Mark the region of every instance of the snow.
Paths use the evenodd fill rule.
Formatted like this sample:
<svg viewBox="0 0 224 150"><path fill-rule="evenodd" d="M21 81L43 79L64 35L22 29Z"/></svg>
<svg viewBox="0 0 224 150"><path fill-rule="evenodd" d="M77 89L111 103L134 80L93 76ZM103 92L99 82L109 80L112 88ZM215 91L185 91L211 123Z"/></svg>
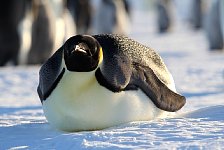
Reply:
<svg viewBox="0 0 224 150"><path fill-rule="evenodd" d="M45 119L40 101L37 95L36 89L38 82L38 74L39 66L34 66L6 67L0 69L0 150L8 149L12 150L29 149L127 149L224 149L224 52L209 52L203 31L193 31L186 25L181 24L177 21L174 27L170 33L160 35L156 33L155 22L155 18L152 12L144 12L137 10L133 13L133 30L130 36L136 40L153 48L161 55L173 76L176 84L177 91L186 96L187 102L185 106L180 110L174 118L170 118L141 122L133 122L102 130L96 131L67 133L51 128ZM144 20L142 16L144 14Z"/></svg>

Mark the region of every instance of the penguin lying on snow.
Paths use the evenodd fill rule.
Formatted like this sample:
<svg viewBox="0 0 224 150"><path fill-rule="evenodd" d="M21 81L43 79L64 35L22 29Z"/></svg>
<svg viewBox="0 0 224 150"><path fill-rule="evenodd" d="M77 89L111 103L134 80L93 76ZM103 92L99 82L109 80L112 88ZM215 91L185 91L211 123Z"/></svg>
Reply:
<svg viewBox="0 0 224 150"><path fill-rule="evenodd" d="M129 38L124 36L106 34L104 35L96 35L92 36L86 35L76 35L67 40L63 46L53 54L41 68L38 89L38 93L43 106L44 113L47 119L52 126L58 129L66 131L72 131L93 130L102 129L127 122L149 120L160 117L167 112L174 112L182 108L185 103L185 97L176 93L174 82L172 77L161 58L155 51Z"/></svg>

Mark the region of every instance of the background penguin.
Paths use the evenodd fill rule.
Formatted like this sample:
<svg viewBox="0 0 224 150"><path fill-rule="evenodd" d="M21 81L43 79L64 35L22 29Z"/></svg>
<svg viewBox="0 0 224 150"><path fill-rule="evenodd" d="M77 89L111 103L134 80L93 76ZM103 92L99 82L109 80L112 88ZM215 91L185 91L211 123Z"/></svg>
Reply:
<svg viewBox="0 0 224 150"><path fill-rule="evenodd" d="M224 0L221 0L220 3L220 16L221 26L222 32L223 42L224 44Z"/></svg>
<svg viewBox="0 0 224 150"><path fill-rule="evenodd" d="M195 0L191 1L190 19L192 20L190 20L194 29L200 29L202 26L202 16L203 18L202 11L202 1L200 0Z"/></svg>
<svg viewBox="0 0 224 150"><path fill-rule="evenodd" d="M224 44L223 41L224 41L223 39L224 37L222 35L221 23L222 19L220 19L221 17L221 9L220 11L221 1L219 0L214 0L213 2L212 0L211 6L208 13L206 20L205 31L209 45L210 50L220 50L222 49Z"/></svg>
<svg viewBox="0 0 224 150"><path fill-rule="evenodd" d="M12 61L14 65L18 65L18 56L20 45L20 39L21 41L19 34L18 26L24 16L25 16L26 8L25 3L28 2L24 0L24 1L11 0L9 1L2 1L0 7L0 55L0 66L4 66L5 65L10 61Z"/></svg>
<svg viewBox="0 0 224 150"><path fill-rule="evenodd" d="M171 6L169 6L170 4L170 0L158 0L156 1L157 11L157 15L158 31L161 33L167 32L169 28L171 23L169 7Z"/></svg>
<svg viewBox="0 0 224 150"><path fill-rule="evenodd" d="M74 22L76 26L77 32L77 34L85 34L90 32L91 25L92 19L93 10L92 5L90 0L67 0L67 7L71 14L73 18Z"/></svg>
<svg viewBox="0 0 224 150"><path fill-rule="evenodd" d="M42 0L34 0L32 1L33 9L32 9L34 16L32 30L31 47L28 55L27 62L29 64L35 64L42 63L47 60L47 58L51 55L53 48L54 44L55 30L55 22L53 14L53 9L51 9L50 4L48 1Z"/></svg>
<svg viewBox="0 0 224 150"><path fill-rule="evenodd" d="M129 31L129 24L130 10L130 6L128 2L124 0L101 0L99 4L100 5L95 8L96 11L94 16L93 17L93 33L96 34L106 34L110 33L119 34L127 34Z"/></svg>
<svg viewBox="0 0 224 150"><path fill-rule="evenodd" d="M52 55L45 64L41 67L38 89L38 93L43 106L44 113L47 119L52 126L58 129L66 131L76 131L101 129L132 121L149 120L160 117L168 111L173 112L182 108L185 103L185 98L174 91L176 91L173 79L159 55L153 50L125 36L111 35L97 35L93 36L83 35L78 35L68 39L62 47Z"/></svg>
<svg viewBox="0 0 224 150"><path fill-rule="evenodd" d="M66 38L67 39L76 33L75 25L71 15L66 6L66 2L63 0L52 0L48 1L40 0L33 0L28 3L30 4L26 3L27 10L26 15L20 27L20 33L22 37L22 45L20 49L19 58L19 64L41 64L47 60L51 55L54 51L53 50L57 48L63 44Z"/></svg>

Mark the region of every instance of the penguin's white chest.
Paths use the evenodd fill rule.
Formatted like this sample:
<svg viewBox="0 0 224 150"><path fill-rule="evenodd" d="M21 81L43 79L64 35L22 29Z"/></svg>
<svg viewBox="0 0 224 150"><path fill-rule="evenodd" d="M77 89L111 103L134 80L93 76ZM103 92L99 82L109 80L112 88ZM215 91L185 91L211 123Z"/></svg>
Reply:
<svg viewBox="0 0 224 150"><path fill-rule="evenodd" d="M135 91L123 91L118 93L114 93L110 91L103 86L99 85L95 77L94 71L82 73L83 72L70 72L66 70L61 80L57 86L51 94L43 103L43 109L46 117L50 124L56 128L66 131L71 131L92 130L101 129L132 121L137 121L150 120L155 118L162 117L166 112L159 109L154 105L151 101L141 90Z"/></svg>

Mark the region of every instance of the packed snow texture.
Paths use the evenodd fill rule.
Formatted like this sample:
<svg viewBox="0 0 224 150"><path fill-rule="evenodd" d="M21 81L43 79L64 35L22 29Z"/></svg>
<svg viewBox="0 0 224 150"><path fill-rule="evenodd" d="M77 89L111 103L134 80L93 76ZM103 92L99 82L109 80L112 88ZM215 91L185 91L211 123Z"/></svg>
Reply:
<svg viewBox="0 0 224 150"><path fill-rule="evenodd" d="M38 82L38 74L39 66L25 67L6 67L0 69L0 150L8 149L12 150L23 149L82 149L86 148L91 149L183 149L224 149L224 52L212 52L208 50L208 46L204 34L201 30L195 31L177 21L173 29L169 33L160 35L156 33L156 29L155 16L150 12L144 12L137 10L133 12L132 27L132 31L129 36L142 43L151 47L157 51L162 57L173 76L176 84L177 91L186 97L187 101L186 105L177 114L174 118L170 118L141 122L133 122L102 130L96 131L68 133L51 128L45 119L40 101L37 95L36 89Z"/></svg>

